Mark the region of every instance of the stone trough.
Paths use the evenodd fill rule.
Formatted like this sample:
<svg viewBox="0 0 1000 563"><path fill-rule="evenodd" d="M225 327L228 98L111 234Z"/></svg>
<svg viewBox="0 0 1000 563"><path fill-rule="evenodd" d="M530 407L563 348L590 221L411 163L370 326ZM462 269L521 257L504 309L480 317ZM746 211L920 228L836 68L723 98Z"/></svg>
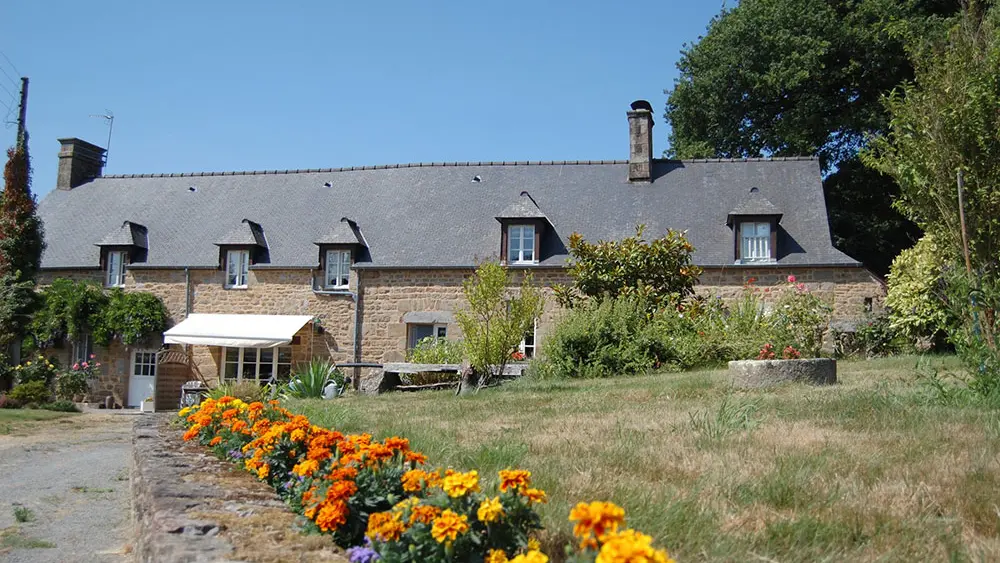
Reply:
<svg viewBox="0 0 1000 563"><path fill-rule="evenodd" d="M766 388L793 381L817 385L831 385L837 383L836 366L836 360L823 358L810 359L778 360L752 360L732 361L728 363L729 376L734 387L744 389Z"/></svg>

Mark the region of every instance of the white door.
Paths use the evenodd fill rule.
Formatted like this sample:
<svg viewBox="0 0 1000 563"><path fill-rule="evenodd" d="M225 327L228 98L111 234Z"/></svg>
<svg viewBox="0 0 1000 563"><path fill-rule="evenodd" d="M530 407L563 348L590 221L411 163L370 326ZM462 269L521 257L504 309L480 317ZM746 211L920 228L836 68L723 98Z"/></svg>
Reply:
<svg viewBox="0 0 1000 563"><path fill-rule="evenodd" d="M155 396L156 357L158 353L154 350L137 350L132 353L128 395L128 406L137 407L147 398Z"/></svg>

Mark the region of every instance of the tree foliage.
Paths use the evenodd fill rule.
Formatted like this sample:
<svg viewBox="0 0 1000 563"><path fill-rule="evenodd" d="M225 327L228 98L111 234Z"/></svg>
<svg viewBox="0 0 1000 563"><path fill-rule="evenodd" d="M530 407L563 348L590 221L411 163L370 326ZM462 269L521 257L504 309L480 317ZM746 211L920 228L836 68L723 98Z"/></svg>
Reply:
<svg viewBox="0 0 1000 563"><path fill-rule="evenodd" d="M957 13L958 5L952 0L745 0L713 19L705 36L693 45L686 45L677 66L681 74L669 96L666 115L672 126L669 155L680 158L819 155L826 173L825 187L836 245L883 273L898 250L910 246L916 238L914 228L888 205L897 186L863 169L856 156L868 135L886 130L889 116L880 101L882 95L914 75L905 48L908 37L938 33L943 18Z"/></svg>
<svg viewBox="0 0 1000 563"><path fill-rule="evenodd" d="M867 164L894 178L901 188L896 207L932 236L942 256L945 292L958 325L951 336L956 348L969 364L979 390L1000 391L1000 355L997 350L996 333L998 329L997 308L1000 304L1000 262L1000 189L1000 51L1000 8L991 8L992 2L971 1L945 40L930 43L914 51L916 78L887 96L886 105L892 117L888 132L874 140L863 156ZM960 171L964 179L964 204L971 271L964 265L956 173Z"/></svg>
<svg viewBox="0 0 1000 563"><path fill-rule="evenodd" d="M670 230L662 237L648 242L643 237L644 225L638 225L634 236L615 241L588 242L575 232L569 237L569 250L573 261L568 273L573 280L572 287L557 287L557 297L563 306L572 306L580 295L598 300L608 297L639 296L656 309L670 303L676 304L691 294L701 272L700 268L692 264L691 258L694 248L686 239L684 233Z"/></svg>
<svg viewBox="0 0 1000 563"><path fill-rule="evenodd" d="M499 379L511 357L526 333L533 329L534 322L541 315L544 301L540 290L534 286L530 274L525 275L519 290L511 290L512 281L508 271L502 266L493 262L485 262L478 267L473 276L463 282L463 290L468 307L455 313L456 319L463 332L466 355L478 378L477 390Z"/></svg>
<svg viewBox="0 0 1000 563"><path fill-rule="evenodd" d="M168 313L162 301L153 294L141 292L125 292L119 288L113 288L108 295L108 301L101 310L94 328L94 339L97 344L106 345L113 339L117 339L127 346L135 345L151 334L162 332L166 327Z"/></svg>
<svg viewBox="0 0 1000 563"><path fill-rule="evenodd" d="M44 248L42 224L36 213L34 198L30 191L30 161L26 147L17 149L12 148L7 151L8 158L4 171L4 189L0 197L0 278L4 284L0 292L0 347L18 341L23 337L36 304L33 294L35 277L40 265L41 255Z"/></svg>
<svg viewBox="0 0 1000 563"><path fill-rule="evenodd" d="M893 262L888 277L888 289L886 304L890 311L890 328L903 334L911 341L920 338L932 337L937 333L947 328L949 319L945 299L942 290L942 253L935 243L932 235L928 234L921 238L914 247L901 252Z"/></svg>
<svg viewBox="0 0 1000 563"><path fill-rule="evenodd" d="M118 340L127 346L135 345L151 334L161 332L165 329L168 316L167 310L160 299L152 294L141 292L126 292L116 288L107 293L97 284L89 281L77 282L63 278L58 278L40 292L41 305L32 322L31 331L40 346L67 339L74 340L85 334L91 334L97 344L106 345L113 340Z"/></svg>

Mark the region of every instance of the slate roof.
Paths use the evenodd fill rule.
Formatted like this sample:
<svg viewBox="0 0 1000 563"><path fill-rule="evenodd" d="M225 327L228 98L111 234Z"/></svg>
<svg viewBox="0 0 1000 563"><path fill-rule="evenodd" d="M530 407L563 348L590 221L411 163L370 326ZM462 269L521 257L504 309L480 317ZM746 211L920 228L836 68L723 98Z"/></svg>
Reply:
<svg viewBox="0 0 1000 563"><path fill-rule="evenodd" d="M110 232L99 242L95 243L96 246L126 246L135 247L143 249L147 249L147 229L142 225L128 221L124 221L119 228L115 229Z"/></svg>
<svg viewBox="0 0 1000 563"><path fill-rule="evenodd" d="M214 242L215 246L257 246L263 248L267 248L267 243L261 225L248 219L244 218L239 224Z"/></svg>
<svg viewBox="0 0 1000 563"><path fill-rule="evenodd" d="M729 217L742 216L783 215L781 210L760 193L758 188L754 187L749 192L743 201L730 211Z"/></svg>
<svg viewBox="0 0 1000 563"><path fill-rule="evenodd" d="M654 161L652 182L629 184L626 161L436 164L277 172L115 176L100 177L69 191L54 189L39 204L48 246L43 257L42 268L97 268L100 248L93 246L127 219L148 227L148 255L144 267L219 267L217 246L246 217L260 222L266 237L270 267L307 268L318 266L319 253L314 243L329 232L332 218L349 217L355 221L369 249L357 267L468 267L500 253L500 224L494 217L519 199L522 191L529 192L552 226L541 244L540 265L564 265L568 235L576 231L589 240L616 239L632 235L637 222L647 224L646 236L654 237L670 228L687 231L699 266L733 265L733 233L726 218L753 187L784 212L778 231L778 265L859 265L832 246L817 159Z"/></svg>
<svg viewBox="0 0 1000 563"><path fill-rule="evenodd" d="M333 224L328 232L313 242L317 245L335 245L350 244L354 245L359 244L364 245L363 240L360 239L352 226L348 218L344 217L337 221Z"/></svg>
<svg viewBox="0 0 1000 563"><path fill-rule="evenodd" d="M517 200L512 203L495 217L498 220L521 219L539 219L548 221L547 216L538 208L537 204L526 191L522 191Z"/></svg>

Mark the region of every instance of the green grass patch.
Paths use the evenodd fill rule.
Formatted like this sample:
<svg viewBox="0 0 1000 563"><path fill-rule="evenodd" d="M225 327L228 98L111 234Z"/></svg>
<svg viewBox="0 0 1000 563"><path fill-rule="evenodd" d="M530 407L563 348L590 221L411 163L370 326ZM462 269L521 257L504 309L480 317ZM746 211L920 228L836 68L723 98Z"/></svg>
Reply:
<svg viewBox="0 0 1000 563"><path fill-rule="evenodd" d="M331 401L288 401L289 409L309 416L314 423L347 432L369 432L380 438L403 435L436 466L479 470L485 481L495 481L497 470L513 466L531 470L537 485L549 492L550 502L540 510L546 532L542 544L558 553L572 531L566 515L578 501L611 500L625 507L629 524L651 535L679 561L963 560L970 553L983 560L1000 560L1000 437L1000 418L995 407L964 398L962 393L928 391L924 374L958 372L957 360L940 356L929 358L906 357L838 364L839 385L824 387L789 384L771 390L733 391L723 370L579 381L522 379L468 397L446 391L346 397Z"/></svg>
<svg viewBox="0 0 1000 563"><path fill-rule="evenodd" d="M77 416L79 413L73 413L53 411L37 409L0 409L0 435L12 434L32 428L40 423L72 416Z"/></svg>
<svg viewBox="0 0 1000 563"><path fill-rule="evenodd" d="M13 514L16 522L21 523L26 523L34 520L34 516L33 512L30 508L20 505L15 504L13 508Z"/></svg>
<svg viewBox="0 0 1000 563"><path fill-rule="evenodd" d="M22 534L19 528L15 526L0 530L0 550L21 549L43 549L57 547L54 543Z"/></svg>

